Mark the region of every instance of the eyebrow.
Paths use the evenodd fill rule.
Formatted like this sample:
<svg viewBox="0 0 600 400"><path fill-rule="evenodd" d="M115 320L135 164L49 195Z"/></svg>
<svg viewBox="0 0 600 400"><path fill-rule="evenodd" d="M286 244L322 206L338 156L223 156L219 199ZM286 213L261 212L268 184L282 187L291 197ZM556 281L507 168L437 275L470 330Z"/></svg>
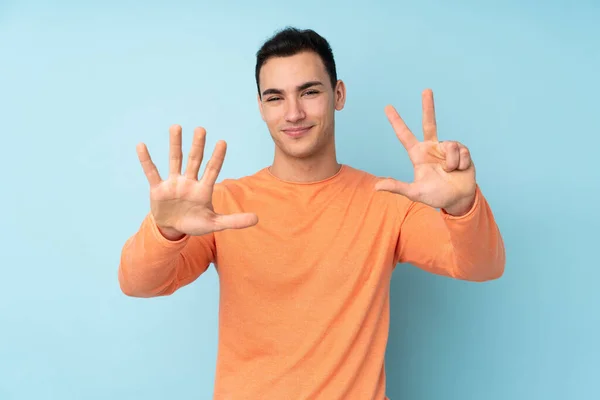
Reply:
<svg viewBox="0 0 600 400"><path fill-rule="evenodd" d="M310 81L300 85L295 88L299 91L301 91L313 86L323 85L323 83L319 81ZM262 93L263 96L270 94L282 94L284 91L280 89L270 88L265 90Z"/></svg>

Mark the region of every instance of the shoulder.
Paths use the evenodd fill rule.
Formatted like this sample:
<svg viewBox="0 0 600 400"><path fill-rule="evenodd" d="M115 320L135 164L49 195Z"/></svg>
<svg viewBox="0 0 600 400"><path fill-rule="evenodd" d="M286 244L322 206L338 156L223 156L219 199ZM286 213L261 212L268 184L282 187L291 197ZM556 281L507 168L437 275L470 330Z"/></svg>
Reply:
<svg viewBox="0 0 600 400"><path fill-rule="evenodd" d="M382 176L374 174L370 172L353 167L347 166L347 177L358 185L363 189L372 191L373 195L373 201L378 204L387 208L402 212L406 211L414 203L409 199L402 195L386 191L376 191L375 189L376 183L383 179L390 178L390 176Z"/></svg>
<svg viewBox="0 0 600 400"><path fill-rule="evenodd" d="M366 185L374 187L377 182L388 177L384 176L380 176L364 170L351 166L345 165L344 167L346 171L346 179L361 185ZM378 192L381 193L390 193L388 192Z"/></svg>
<svg viewBox="0 0 600 400"><path fill-rule="evenodd" d="M358 181L364 184L374 184L382 179L389 178L389 176L380 176L368 171L347 165L344 166L346 173L346 177L356 181Z"/></svg>
<svg viewBox="0 0 600 400"><path fill-rule="evenodd" d="M235 200L250 196L259 188L269 184L265 176L265 168L263 168L250 175L248 175L236 178L225 178L215 184L213 192L213 201L225 201L229 199Z"/></svg>

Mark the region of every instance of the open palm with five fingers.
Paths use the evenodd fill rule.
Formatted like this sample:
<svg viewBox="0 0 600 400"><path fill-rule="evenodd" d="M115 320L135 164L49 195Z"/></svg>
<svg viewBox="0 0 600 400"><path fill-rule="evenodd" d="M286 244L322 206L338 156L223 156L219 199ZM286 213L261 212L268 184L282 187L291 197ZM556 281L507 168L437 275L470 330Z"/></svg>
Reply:
<svg viewBox="0 0 600 400"><path fill-rule="evenodd" d="M432 90L425 90L422 95L424 141L419 141L406 125L395 109L391 106L385 107L385 112L398 138L407 151L414 168L414 181L410 183L400 181L390 178L380 180L376 185L376 190L383 190L403 195L411 200L423 203L432 207L443 209L450 214L461 215L467 212L471 207L475 198L476 189L475 170L469 151L464 145L454 141L438 141Z"/></svg>
<svg viewBox="0 0 600 400"><path fill-rule="evenodd" d="M206 131L202 128L196 128L185 171L181 174L182 164L181 126L175 125L170 128L169 175L166 181L162 179L148 152L146 145L141 142L136 148L139 160L150 185L150 192L151 212L159 229L166 238L175 240L186 235L196 236L228 229L241 229L253 226L259 221L254 213L240 213L228 215L218 214L214 211L212 200L214 186L223 163L226 151L226 143L222 141L217 142L211 158L207 164L202 178L198 180L198 174L203 157L206 138Z"/></svg>

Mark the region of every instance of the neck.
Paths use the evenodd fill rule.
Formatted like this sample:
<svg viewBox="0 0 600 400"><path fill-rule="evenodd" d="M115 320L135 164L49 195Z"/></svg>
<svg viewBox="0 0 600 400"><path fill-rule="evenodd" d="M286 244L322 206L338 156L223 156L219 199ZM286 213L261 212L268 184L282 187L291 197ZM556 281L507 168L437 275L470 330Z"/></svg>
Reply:
<svg viewBox="0 0 600 400"><path fill-rule="evenodd" d="M336 158L335 151L306 158L297 158L286 156L280 152L276 152L272 166L269 169L270 173L280 179L291 182L314 182L324 180L334 175L339 171L341 167Z"/></svg>

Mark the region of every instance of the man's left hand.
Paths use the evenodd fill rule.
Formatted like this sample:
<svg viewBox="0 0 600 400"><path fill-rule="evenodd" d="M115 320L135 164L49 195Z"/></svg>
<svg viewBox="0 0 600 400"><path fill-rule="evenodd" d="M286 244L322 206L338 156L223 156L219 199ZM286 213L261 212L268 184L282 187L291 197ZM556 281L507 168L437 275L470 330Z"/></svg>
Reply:
<svg viewBox="0 0 600 400"><path fill-rule="evenodd" d="M385 112L398 138L406 150L414 168L414 181L410 183L400 181L390 178L381 180L376 184L375 189L404 195L411 200L423 203L432 207L439 208L452 215L460 216L468 212L471 208L475 199L476 188L475 169L470 153L467 147L455 141L438 141L433 96L432 91L428 89L423 92L422 97L424 141L419 141L406 125L393 106L386 106Z"/></svg>

